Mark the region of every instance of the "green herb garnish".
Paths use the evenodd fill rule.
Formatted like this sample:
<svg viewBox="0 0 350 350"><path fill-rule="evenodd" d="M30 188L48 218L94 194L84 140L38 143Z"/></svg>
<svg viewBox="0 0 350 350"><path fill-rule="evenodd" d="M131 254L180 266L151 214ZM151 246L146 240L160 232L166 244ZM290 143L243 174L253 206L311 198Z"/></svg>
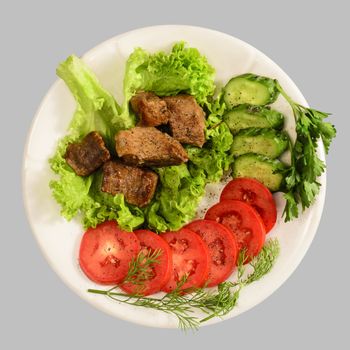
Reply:
<svg viewBox="0 0 350 350"><path fill-rule="evenodd" d="M163 252L159 249L153 251L149 249L146 254L141 250L136 258L132 259L129 265L128 273L123 282L123 284L130 283L139 286L143 287L145 282L151 278L153 274L152 267L156 264L160 264L159 258Z"/></svg>
<svg viewBox="0 0 350 350"><path fill-rule="evenodd" d="M281 94L287 101L292 109L296 124L296 129L297 137L294 145L290 143L291 159L291 165L285 172L285 180L286 192L284 196L286 200L286 205L284 209L285 221L289 221L298 217L299 213L298 204L301 204L303 211L311 205L314 201L319 192L321 184L318 181L318 177L325 171L325 164L317 155L317 143L320 138L322 139L326 153L328 153L331 142L336 135L336 128L331 124L324 121L330 114L313 109L305 107L293 101L286 93L276 80L277 88Z"/></svg>

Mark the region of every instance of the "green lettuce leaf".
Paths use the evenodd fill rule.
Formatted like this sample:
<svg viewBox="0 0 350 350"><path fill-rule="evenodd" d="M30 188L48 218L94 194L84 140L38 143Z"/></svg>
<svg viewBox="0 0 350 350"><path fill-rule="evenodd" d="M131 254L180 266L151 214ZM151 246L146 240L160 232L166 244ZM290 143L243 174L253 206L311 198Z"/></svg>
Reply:
<svg viewBox="0 0 350 350"><path fill-rule="evenodd" d="M210 66L205 57L200 55L197 49L186 47L184 43L176 43L169 54L162 52L151 54L140 48L134 50L127 61L124 79L124 101L120 108L112 95L102 87L90 69L77 56L71 56L57 68L57 73L65 82L76 100L77 108L70 125L68 135L59 142L56 152L50 162L52 170L58 175L58 179L50 182L53 195L62 208L62 214L68 221L80 213L85 227L93 227L106 220L117 220L120 226L127 230L132 230L143 225L159 232L178 229L194 217L198 204L205 192L206 183L220 180L224 171L228 169L232 160L228 154L232 141L231 133L221 119L225 109L220 97L213 101L212 96L215 90L214 79L214 69ZM206 111L208 116L206 134L207 142L203 148L187 147L190 161L183 165L154 169L159 175L159 185L154 199L148 207L140 209L125 202L122 194L112 196L100 191L101 181L101 172L97 172L87 177L78 177L68 165L63 157L68 143L76 141L94 129L103 136L110 151L114 151L114 135L119 130L135 126L135 116L129 109L129 100L139 90L152 91L161 96L177 94L181 92L193 95Z"/></svg>
<svg viewBox="0 0 350 350"><path fill-rule="evenodd" d="M124 100L120 114L114 117L113 121L128 119L136 120L134 114L129 107L129 100L139 91L151 91L160 96L176 95L181 92L193 95L200 104L204 105L207 101L208 96L212 96L215 90L214 78L215 72L214 68L208 63L206 57L201 55L198 50L194 48L186 47L185 42L179 42L174 45L170 53L160 52L152 54L141 48L136 48L129 57L126 63L123 86Z"/></svg>
<svg viewBox="0 0 350 350"><path fill-rule="evenodd" d="M149 226L156 231L161 232L168 229L173 230L177 230L192 219L195 215L198 204L205 191L205 178L203 173L192 176L185 164L177 166L173 166L155 169L159 176L159 180L161 184L160 190L157 192L155 200L146 211L146 219Z"/></svg>
<svg viewBox="0 0 350 350"><path fill-rule="evenodd" d="M203 148L191 147L187 147L187 151L190 159L190 170L192 174L196 174L199 172L204 172L207 182L215 182L220 181L225 171L228 171L233 161L233 157L229 151L233 141L233 137L227 125L222 121L222 117L225 112L226 108L225 104L222 101L220 94L215 100L206 104L209 112L206 122L206 142Z"/></svg>
<svg viewBox="0 0 350 350"><path fill-rule="evenodd" d="M103 88L98 81L95 75L85 63L75 55L71 55L63 62L58 67L56 71L57 75L62 78L70 90L77 103L77 107L69 128L70 134L76 138L82 137L92 131L97 131L103 136L106 143L113 148L114 142L114 136L117 131L123 129L127 129L134 126L134 118L130 115L120 116L121 112L121 108L117 103L112 95Z"/></svg>
<svg viewBox="0 0 350 350"><path fill-rule="evenodd" d="M92 177L80 177L71 171L67 171L63 170L59 172L61 176L59 181L51 181L50 186L52 190L52 193L57 202L62 206L61 214L68 220L70 220L77 215L82 207L91 205L90 201L89 192L92 180Z"/></svg>
<svg viewBox="0 0 350 350"><path fill-rule="evenodd" d="M57 67L57 75L63 79L75 98L77 107L69 127L69 134L59 141L55 154L50 160L51 169L58 175L58 179L50 182L50 186L54 197L61 206L61 213L68 221L80 213L85 227L93 227L106 220L117 220L120 226L127 230L132 230L142 224L144 220L144 215L140 209L131 207L126 204L122 195L111 196L100 192L101 174L97 172L87 177L79 177L67 164L64 157L67 146L70 142L77 141L91 131L96 130L101 134L112 152L114 148L114 135L118 130L128 128L135 124L132 116L119 117L121 109L111 94L104 90L93 73L82 60L73 55Z"/></svg>
<svg viewBox="0 0 350 350"><path fill-rule="evenodd" d="M135 49L127 61L124 82L125 103L139 90L152 91L160 96L169 95L175 95L181 92L187 93L193 95L200 104L206 103L209 96L212 96L215 90L214 79L215 70L208 62L205 56L202 56L197 49L186 47L184 42L175 43L169 55L163 52L151 54L140 48Z"/></svg>

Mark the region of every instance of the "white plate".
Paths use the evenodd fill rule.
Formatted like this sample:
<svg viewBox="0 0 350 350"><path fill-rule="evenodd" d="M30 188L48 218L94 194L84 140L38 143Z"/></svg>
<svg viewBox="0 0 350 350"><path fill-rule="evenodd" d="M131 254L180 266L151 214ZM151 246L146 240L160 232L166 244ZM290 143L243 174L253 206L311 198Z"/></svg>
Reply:
<svg viewBox="0 0 350 350"><path fill-rule="evenodd" d="M177 319L161 312L119 304L105 297L87 293L86 289L101 287L88 280L79 268L77 260L78 247L83 230L78 220L67 223L60 215L60 208L52 197L48 186L49 180L54 177L48 166L48 159L54 152L58 139L65 135L70 120L75 109L75 101L62 81L57 81L51 87L39 108L30 131L24 155L23 178L23 188L25 205L33 233L39 244L44 255L51 266L67 285L85 300L99 309L116 317L140 324L156 327L177 327ZM122 102L122 84L125 61L135 47L141 47L153 52L160 50L169 50L175 42L183 40L200 51L216 69L216 82L219 87L225 84L230 77L247 72L251 72L277 78L290 96L299 103L306 105L306 101L294 83L273 61L257 50L244 42L226 34L211 30L197 27L172 25L150 27L137 30L120 35L101 44L84 55L83 59L94 71L105 88L109 90L116 97L117 101ZM284 203L280 194L275 195L278 207L278 222L269 237L278 237L281 245L281 253L272 271L261 280L247 287L242 291L238 305L226 318L234 317L258 304L270 295L288 278L300 262L309 247L317 229L322 212L325 197L326 179L325 173L320 180L322 184L321 191L314 205L295 221L285 224L281 218ZM287 116L286 128L293 134L293 117L287 104L280 97L274 106ZM220 191L220 186L210 185L208 191ZM324 160L323 147L319 147L319 157ZM206 324L210 324L222 320L217 317ZM204 200L200 208L206 207L209 203Z"/></svg>

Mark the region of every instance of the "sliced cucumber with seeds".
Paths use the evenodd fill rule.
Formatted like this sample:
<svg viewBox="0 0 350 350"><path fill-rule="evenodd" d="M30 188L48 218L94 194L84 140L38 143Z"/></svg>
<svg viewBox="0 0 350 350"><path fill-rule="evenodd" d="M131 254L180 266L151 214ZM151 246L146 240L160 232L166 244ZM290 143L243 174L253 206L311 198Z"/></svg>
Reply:
<svg viewBox="0 0 350 350"><path fill-rule="evenodd" d="M279 94L275 80L267 77L255 75L256 74L248 73L233 78L227 83L224 89L224 101L229 109L237 105L247 103L255 105L265 105L273 103L277 98Z"/></svg>
<svg viewBox="0 0 350 350"><path fill-rule="evenodd" d="M271 109L267 107L250 105L251 104L243 104L233 108L232 110L225 114L223 118L233 134L237 134L240 130L248 128L267 128L282 129L284 124L284 115L276 110Z"/></svg>
<svg viewBox="0 0 350 350"><path fill-rule="evenodd" d="M286 165L278 160L277 159L273 160L263 156L255 154L247 154L237 157L233 165L233 177L248 177L256 179L262 183L272 191L278 191L282 186L284 181L284 177L281 171L286 169Z"/></svg>
<svg viewBox="0 0 350 350"><path fill-rule="evenodd" d="M236 157L248 153L253 153L262 155L273 159L278 157L288 148L289 138L287 134L283 132L278 132L273 129L261 129L251 128L243 130L239 133L233 138L233 142L231 148L231 153Z"/></svg>

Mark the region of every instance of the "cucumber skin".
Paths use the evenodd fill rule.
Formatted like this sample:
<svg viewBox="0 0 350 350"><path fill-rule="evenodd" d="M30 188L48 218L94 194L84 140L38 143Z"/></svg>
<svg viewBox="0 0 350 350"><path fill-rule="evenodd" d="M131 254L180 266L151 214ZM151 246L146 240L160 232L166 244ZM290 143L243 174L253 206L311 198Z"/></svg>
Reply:
<svg viewBox="0 0 350 350"><path fill-rule="evenodd" d="M277 88L276 80L268 77L262 76L257 75L252 73L246 73L241 75L231 78L225 86L224 89L224 94L223 99L229 109L237 105L243 103L232 104L228 95L230 92L230 86L235 79L243 79L263 85L267 88L268 93L269 97L265 102L256 105L267 105L275 102L279 95L279 91Z"/></svg>
<svg viewBox="0 0 350 350"><path fill-rule="evenodd" d="M280 172L285 170L288 167L283 163L276 159L273 160L269 158L259 155L251 153L237 157L233 165L233 169L232 174L233 178L240 177L248 177L253 178L259 181L265 185L271 192L275 192L281 190L284 186L284 175ZM267 174L270 180L266 180L266 176L261 176L261 171L259 174L259 164L271 169L271 173Z"/></svg>
<svg viewBox="0 0 350 350"><path fill-rule="evenodd" d="M240 156L244 154L251 153L258 154L274 159L280 156L287 148L289 143L289 139L288 135L284 132L278 132L270 128L262 129L252 128L243 130L234 136L233 142L231 148L231 153L236 157Z"/></svg>
<svg viewBox="0 0 350 350"><path fill-rule="evenodd" d="M280 130L283 128L285 118L283 114L273 109L268 108L263 106L259 106L247 104L243 104L236 106L225 114L223 118L233 134L237 133L241 130L246 129L251 127L258 128L272 128ZM242 119L244 119L244 115L251 120L248 122L246 119L245 123L247 126L242 125ZM251 121L254 119L255 117L255 121ZM232 119L237 119L233 121ZM241 126L238 124L241 123ZM253 124L248 125L249 123Z"/></svg>

